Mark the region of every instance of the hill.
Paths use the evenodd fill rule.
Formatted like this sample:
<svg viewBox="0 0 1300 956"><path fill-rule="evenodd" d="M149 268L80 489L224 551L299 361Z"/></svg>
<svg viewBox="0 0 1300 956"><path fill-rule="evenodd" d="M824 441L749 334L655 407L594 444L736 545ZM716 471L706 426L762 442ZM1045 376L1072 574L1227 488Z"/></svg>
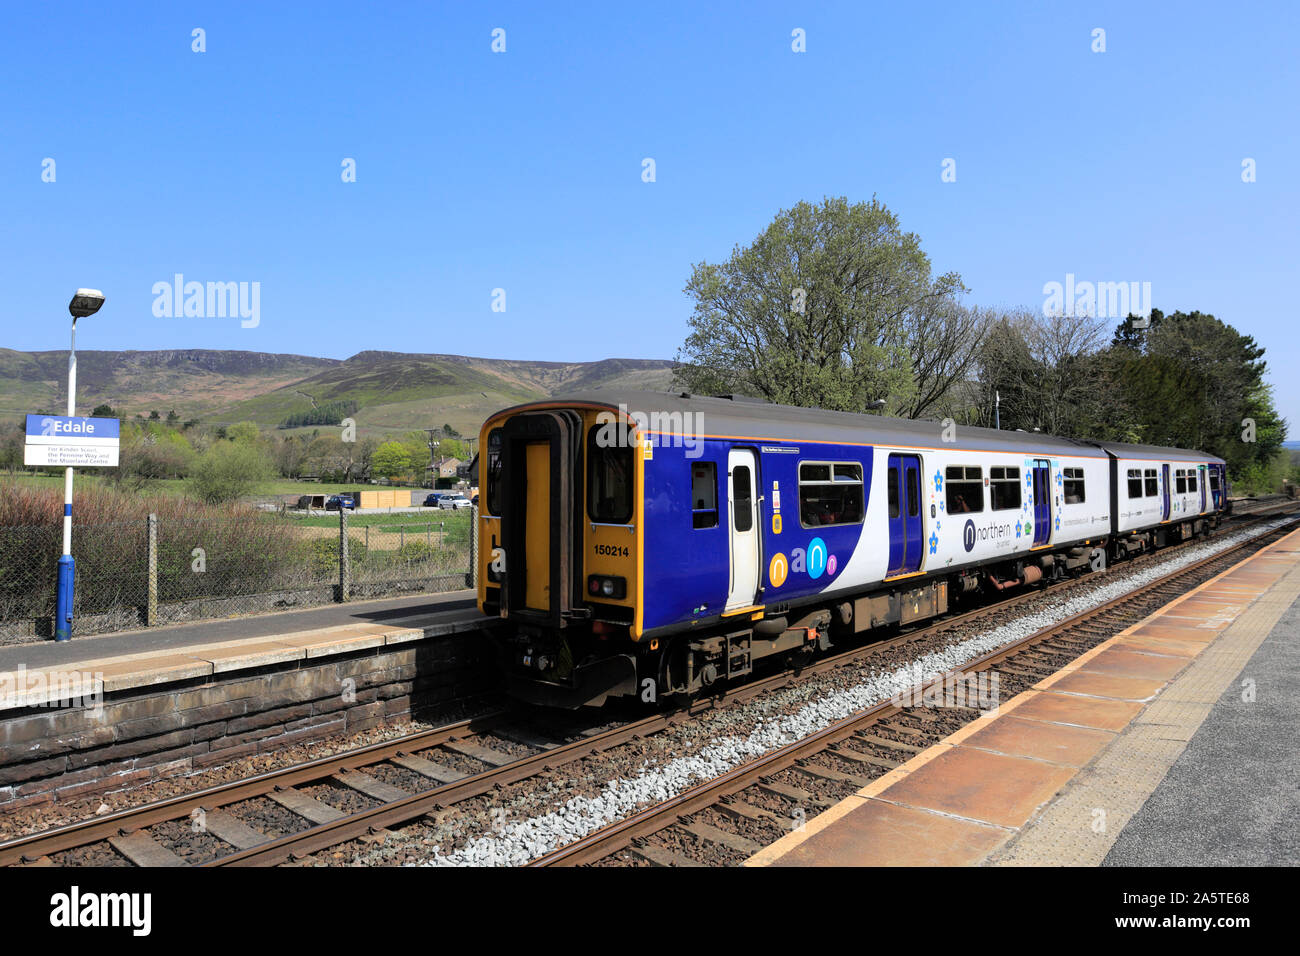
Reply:
<svg viewBox="0 0 1300 956"><path fill-rule="evenodd" d="M292 415L329 402L354 400L361 408L354 416L361 427L396 432L448 423L464 433L473 433L486 416L504 406L570 391L617 387L669 388L672 362L661 360L613 359L584 363L534 362L449 355L367 351L343 360L268 353L204 350L78 351L78 408L84 413L104 402L125 416L175 410L181 418L221 424L248 419L273 428ZM22 352L0 349L0 415L7 417L38 410L60 411L66 399L67 352Z"/></svg>

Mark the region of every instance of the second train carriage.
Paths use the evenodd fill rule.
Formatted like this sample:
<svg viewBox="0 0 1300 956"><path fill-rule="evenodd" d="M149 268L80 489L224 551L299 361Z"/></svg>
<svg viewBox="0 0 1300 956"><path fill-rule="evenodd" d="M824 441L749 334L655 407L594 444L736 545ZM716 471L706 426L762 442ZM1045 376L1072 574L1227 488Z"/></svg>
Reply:
<svg viewBox="0 0 1300 956"><path fill-rule="evenodd" d="M619 391L594 393L509 408L487 420L481 432L478 597L482 612L508 620L500 646L512 693L542 704L571 707L600 703L609 697L692 694L745 674L763 657L828 647L838 636L944 613L956 592L1020 586L1208 530L1227 503L1223 460L1195 452L1135 445L1079 442L1043 435L780 406L738 398L709 398Z"/></svg>

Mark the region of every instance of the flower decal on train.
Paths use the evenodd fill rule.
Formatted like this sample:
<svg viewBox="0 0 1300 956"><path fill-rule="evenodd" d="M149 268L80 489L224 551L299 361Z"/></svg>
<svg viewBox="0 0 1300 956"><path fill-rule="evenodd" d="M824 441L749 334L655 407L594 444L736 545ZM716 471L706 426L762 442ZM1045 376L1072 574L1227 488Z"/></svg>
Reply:
<svg viewBox="0 0 1300 956"><path fill-rule="evenodd" d="M1055 530L1059 531L1061 526L1059 513L1055 518Z"/></svg>
<svg viewBox="0 0 1300 956"><path fill-rule="evenodd" d="M943 499L940 499L938 503L938 508L940 512L945 512L945 503Z"/></svg>
<svg viewBox="0 0 1300 956"><path fill-rule="evenodd" d="M941 471L936 470L934 477L934 485L936 493L941 493L943 489L943 479Z"/></svg>
<svg viewBox="0 0 1300 956"><path fill-rule="evenodd" d="M1023 523L1018 520L1015 526L1016 537L1019 538L1022 536Z"/></svg>
<svg viewBox="0 0 1300 956"><path fill-rule="evenodd" d="M933 531L929 539L929 553L933 555L937 553L937 550L939 539L936 531Z"/></svg>

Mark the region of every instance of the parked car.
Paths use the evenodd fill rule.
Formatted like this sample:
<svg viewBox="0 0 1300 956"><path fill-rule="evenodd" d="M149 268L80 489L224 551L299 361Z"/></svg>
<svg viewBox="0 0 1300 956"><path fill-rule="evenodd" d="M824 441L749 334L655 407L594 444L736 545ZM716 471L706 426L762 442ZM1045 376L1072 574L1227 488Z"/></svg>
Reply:
<svg viewBox="0 0 1300 956"><path fill-rule="evenodd" d="M444 510L458 510L472 507L472 503L463 495L459 494L443 495L438 502L439 509Z"/></svg>
<svg viewBox="0 0 1300 956"><path fill-rule="evenodd" d="M427 495L423 503L423 507L437 507L440 499L447 496L447 492L435 492Z"/></svg>
<svg viewBox="0 0 1300 956"><path fill-rule="evenodd" d="M326 510L332 510L336 511L345 508L348 510L353 510L357 507L355 497L350 493L343 493L330 496L325 505Z"/></svg>

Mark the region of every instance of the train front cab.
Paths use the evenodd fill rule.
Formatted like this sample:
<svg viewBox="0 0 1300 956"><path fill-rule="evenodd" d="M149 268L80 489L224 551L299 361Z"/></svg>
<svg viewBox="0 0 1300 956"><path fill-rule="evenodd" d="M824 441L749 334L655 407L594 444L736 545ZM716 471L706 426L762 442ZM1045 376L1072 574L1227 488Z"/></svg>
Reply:
<svg viewBox="0 0 1300 956"><path fill-rule="evenodd" d="M552 406L542 404L507 410L485 423L480 436L480 487L484 489L479 520L478 597L481 611L509 622L498 648L510 695L547 706L576 707L635 692L636 664L630 645L640 587L642 461L636 433L609 409L597 406ZM629 653L608 653L610 647L627 647Z"/></svg>

